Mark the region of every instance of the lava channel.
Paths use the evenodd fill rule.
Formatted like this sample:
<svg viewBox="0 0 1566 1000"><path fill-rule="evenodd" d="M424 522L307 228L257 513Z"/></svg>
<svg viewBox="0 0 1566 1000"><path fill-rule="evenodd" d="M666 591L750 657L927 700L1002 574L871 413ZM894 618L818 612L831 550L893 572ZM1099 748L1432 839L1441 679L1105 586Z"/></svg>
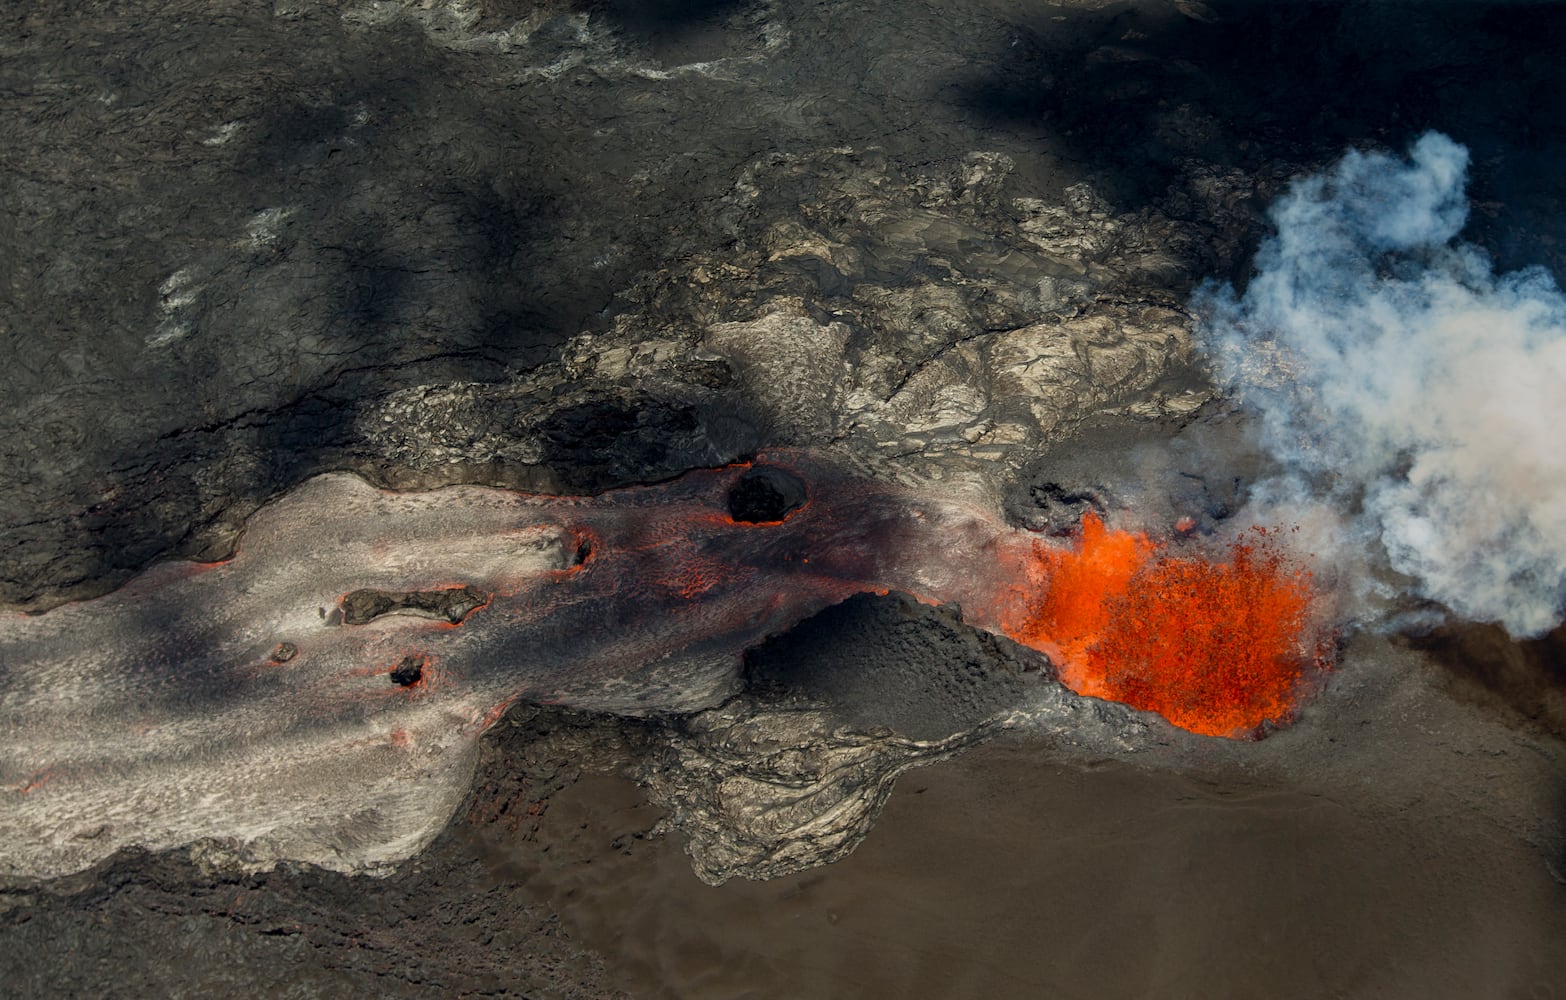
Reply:
<svg viewBox="0 0 1566 1000"><path fill-rule="evenodd" d="M161 564L106 597L0 621L0 873L57 874L82 868L127 843L159 848L211 837L241 843L255 860L290 858L352 869L408 856L435 834L460 798L478 735L518 699L634 714L708 706L733 691L743 650L856 593L901 591L930 602L959 604L967 621L1049 653L1063 681L1079 693L1126 702L1200 734L1243 737L1287 721L1330 657L1319 597L1309 575L1285 556L1281 537L1256 531L1214 558L1085 518L1078 541L1064 545L1009 526L984 496L960 497L944 486L888 483L820 455L785 451L760 462L692 473L672 482L589 497L541 497L473 486L395 495L340 473L313 479L255 514L233 559L213 565Z"/></svg>

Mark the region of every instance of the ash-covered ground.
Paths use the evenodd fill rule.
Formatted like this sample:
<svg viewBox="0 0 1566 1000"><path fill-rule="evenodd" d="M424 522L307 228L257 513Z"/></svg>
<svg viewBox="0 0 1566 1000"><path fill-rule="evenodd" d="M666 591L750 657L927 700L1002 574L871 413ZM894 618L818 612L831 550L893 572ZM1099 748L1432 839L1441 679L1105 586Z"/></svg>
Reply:
<svg viewBox="0 0 1566 1000"><path fill-rule="evenodd" d="M470 482L565 495L658 481L781 445L831 449L883 474L993 492L1015 522L1054 532L1094 505L1142 504L1149 519L1192 514L1205 532L1239 511L1261 459L1194 351L1190 294L1203 279L1245 281L1275 198L1352 147L1397 152L1437 128L1470 150L1468 238L1506 270L1538 265L1562 275L1562 9L1531 3L882 2L283 0L265 4L82 0L0 13L0 325L7 353L0 431L0 600L20 612L102 594L164 557L226 557L253 511L321 471L346 470L397 490ZM292 865L246 873L218 845L155 855L126 851L64 880L15 882L2 896L0 974L19 995L194 995L242 987L303 995L997 995L1551 996L1564 989L1566 769L1559 632L1529 643L1459 622L1410 638L1353 637L1333 681L1296 726L1257 744L1205 741L1101 702L1062 700L1049 726L894 779L991 736L1019 699L1062 698L1033 654L898 597L858 598L747 654L737 698L693 714L627 719L518 705L484 741L470 795L435 843L382 879Z"/></svg>

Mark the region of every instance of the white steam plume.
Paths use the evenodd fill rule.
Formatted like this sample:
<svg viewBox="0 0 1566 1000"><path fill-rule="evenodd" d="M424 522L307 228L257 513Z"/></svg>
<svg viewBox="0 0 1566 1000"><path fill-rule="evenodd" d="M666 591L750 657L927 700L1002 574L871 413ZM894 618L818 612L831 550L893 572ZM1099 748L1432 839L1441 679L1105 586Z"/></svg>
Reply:
<svg viewBox="0 0 1566 1000"><path fill-rule="evenodd" d="M1274 501L1324 500L1353 514L1352 532L1415 582L1416 590L1466 618L1499 622L1515 636L1536 636L1559 623L1566 589L1566 298L1546 271L1538 268L1497 275L1483 250L1454 239L1465 223L1467 150L1447 137L1431 131L1414 143L1408 159L1352 151L1327 173L1297 181L1270 213L1277 232L1261 245L1246 292L1210 283L1195 295L1203 343L1218 377L1260 415L1263 441L1286 473L1260 490Z"/></svg>

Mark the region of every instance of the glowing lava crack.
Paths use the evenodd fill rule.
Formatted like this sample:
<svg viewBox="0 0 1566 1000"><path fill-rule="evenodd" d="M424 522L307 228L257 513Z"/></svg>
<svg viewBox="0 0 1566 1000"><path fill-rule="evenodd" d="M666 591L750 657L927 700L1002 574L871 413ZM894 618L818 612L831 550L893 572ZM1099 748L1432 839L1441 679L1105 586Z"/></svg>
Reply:
<svg viewBox="0 0 1566 1000"><path fill-rule="evenodd" d="M1072 690L1158 712L1175 724L1207 735L1244 736L1285 721L1330 658L1327 612L1308 574L1287 558L1279 536L1254 531L1211 559L1194 540L1168 546L1086 517L1079 541L1064 546L1007 526L989 505L924 487L887 485L816 456L788 452L763 465L696 472L670 483L587 498L538 497L470 486L409 495L378 491L349 475L320 476L256 514L235 557L221 564L160 564L108 597L0 622L0 872L46 876L81 869L126 843L158 848L197 841L226 843L239 861L305 860L348 870L406 858L435 834L462 796L478 735L518 698L632 714L712 705L734 686L742 650L855 593L896 590L963 608L965 620L1047 652Z"/></svg>

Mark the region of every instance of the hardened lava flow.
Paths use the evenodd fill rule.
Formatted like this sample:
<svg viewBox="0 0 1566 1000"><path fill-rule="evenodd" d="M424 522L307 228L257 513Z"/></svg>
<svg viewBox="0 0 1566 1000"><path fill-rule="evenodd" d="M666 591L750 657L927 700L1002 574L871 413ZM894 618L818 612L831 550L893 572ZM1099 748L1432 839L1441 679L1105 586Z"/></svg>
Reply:
<svg viewBox="0 0 1566 1000"><path fill-rule="evenodd" d="M902 591L928 602L959 604L967 621L1047 652L1072 690L1153 711L1196 733L1245 737L1286 721L1330 658L1324 605L1308 573L1288 556L1280 536L1256 530L1214 555L1197 540L1160 541L1086 517L1077 538L1064 544L1011 527L987 504L930 484L890 484L817 454L794 452L591 498L531 496L475 486L395 495L343 474L315 478L255 515L234 558L220 564L161 564L107 597L0 622L0 872L43 876L82 868L127 843L157 848L212 838L232 845L242 860L300 859L349 870L406 858L436 833L463 792L477 736L519 698L625 713L685 710L715 703L733 689L742 650L855 593Z"/></svg>

